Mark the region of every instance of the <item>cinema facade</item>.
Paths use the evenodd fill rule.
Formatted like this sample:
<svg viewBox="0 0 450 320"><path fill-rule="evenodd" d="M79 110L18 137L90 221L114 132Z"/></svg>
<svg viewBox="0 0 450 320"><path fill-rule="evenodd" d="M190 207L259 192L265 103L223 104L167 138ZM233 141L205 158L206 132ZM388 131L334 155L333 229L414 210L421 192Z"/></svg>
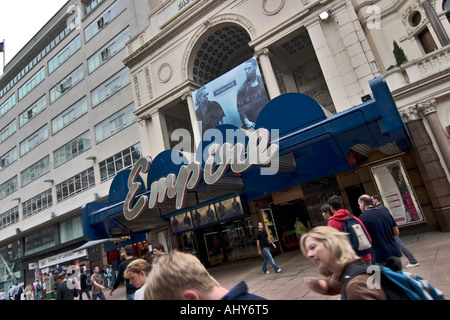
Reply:
<svg viewBox="0 0 450 320"><path fill-rule="evenodd" d="M127 244L145 240L151 245L162 242L169 250L176 249L196 254L208 267L257 255L255 236L258 221L263 221L270 236L279 243L278 250L282 252L299 249L294 225L298 218L307 228L325 224L319 209L331 195L341 195L348 210L357 215L361 214L356 200L362 194L380 194L404 235L433 230L450 231L450 204L448 166L448 136L438 115L445 114L449 98L445 89L441 89L448 79L448 69L440 70L434 86L430 86L431 76L422 75L412 94L414 83L405 84L399 80L398 70L388 71L386 65L390 59L372 47L375 37L367 27L367 18L361 22L350 2L278 1L240 1L167 1L159 3L150 15L148 27L127 43L128 54L124 61L130 71L143 157L131 168L120 171L111 183L109 195L100 201L89 202L81 208L86 247L103 242L105 252ZM201 113L201 93L206 87L209 99L220 106L221 113ZM248 122L243 121L241 105L252 104L247 108ZM326 10L333 15L322 21L318 15ZM255 67L256 78L247 78L252 63ZM115 244L109 239L121 237L129 240ZM445 50L445 46L436 41L438 49ZM214 121L218 123L203 130Z"/></svg>

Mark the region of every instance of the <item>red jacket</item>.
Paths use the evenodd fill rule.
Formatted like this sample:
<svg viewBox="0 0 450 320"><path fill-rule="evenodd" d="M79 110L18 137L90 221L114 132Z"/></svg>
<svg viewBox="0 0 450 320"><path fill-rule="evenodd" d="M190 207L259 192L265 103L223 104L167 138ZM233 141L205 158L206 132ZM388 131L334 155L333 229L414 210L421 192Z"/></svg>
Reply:
<svg viewBox="0 0 450 320"><path fill-rule="evenodd" d="M328 220L328 226L335 228L340 231L343 232L343 221L349 217L350 213L347 209L341 209L335 212L330 220ZM364 228L369 236L369 240L372 241L370 236L366 229L365 225L363 223L358 217L354 216L354 217ZM372 259L371 254L368 254L361 257L362 260L370 260Z"/></svg>

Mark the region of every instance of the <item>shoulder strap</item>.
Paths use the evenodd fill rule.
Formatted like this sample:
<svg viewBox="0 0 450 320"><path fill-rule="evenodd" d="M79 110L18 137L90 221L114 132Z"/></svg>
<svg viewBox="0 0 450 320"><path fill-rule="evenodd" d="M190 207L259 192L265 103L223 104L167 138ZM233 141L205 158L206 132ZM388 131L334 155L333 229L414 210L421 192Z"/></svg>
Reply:
<svg viewBox="0 0 450 320"><path fill-rule="evenodd" d="M354 277L360 274L363 274L367 272L367 266L363 265L353 265L355 266L351 266L344 277L344 279L341 290L341 298L342 300L346 300L346 287L349 281Z"/></svg>

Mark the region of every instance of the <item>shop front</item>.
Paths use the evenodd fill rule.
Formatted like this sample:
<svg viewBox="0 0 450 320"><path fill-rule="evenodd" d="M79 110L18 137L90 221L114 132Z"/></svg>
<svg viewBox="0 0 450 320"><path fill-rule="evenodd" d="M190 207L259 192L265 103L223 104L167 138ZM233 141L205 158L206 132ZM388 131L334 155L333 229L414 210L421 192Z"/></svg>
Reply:
<svg viewBox="0 0 450 320"><path fill-rule="evenodd" d="M283 252L299 248L294 225L298 219L308 228L323 224L319 209L332 194L342 195L345 203L354 214L358 215L355 199L363 193L380 193L400 225L426 224L427 216L415 194L414 187L408 176L408 169L415 166L410 154L411 142L389 91L383 80L375 79L369 83L373 93L372 99L338 114L326 117L320 105L309 97L299 94L284 94L272 100L262 109L256 122L256 130L249 131L230 125L219 125L214 128L216 136L204 135L195 155L175 150L164 150L153 159L146 157L140 159L131 170L123 170L112 182L109 203L89 203L83 209L83 225L91 239L127 233L145 232L150 245L164 241L169 251L174 248L196 254L205 265L211 266L257 255L255 233L258 221L264 221L268 232L274 240L279 242L279 250ZM402 180L408 192L400 190L397 180Z"/></svg>

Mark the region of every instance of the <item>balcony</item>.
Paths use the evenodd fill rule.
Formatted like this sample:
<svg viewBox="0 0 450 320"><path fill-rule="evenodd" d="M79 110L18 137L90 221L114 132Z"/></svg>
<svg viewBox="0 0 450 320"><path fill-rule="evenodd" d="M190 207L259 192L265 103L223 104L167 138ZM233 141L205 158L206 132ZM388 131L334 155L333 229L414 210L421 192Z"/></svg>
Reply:
<svg viewBox="0 0 450 320"><path fill-rule="evenodd" d="M391 91L398 89L407 85L416 83L431 77L436 76L440 73L445 71L450 72L450 46L446 46L441 48L412 61L405 63L400 66L387 71L383 77L388 84Z"/></svg>

